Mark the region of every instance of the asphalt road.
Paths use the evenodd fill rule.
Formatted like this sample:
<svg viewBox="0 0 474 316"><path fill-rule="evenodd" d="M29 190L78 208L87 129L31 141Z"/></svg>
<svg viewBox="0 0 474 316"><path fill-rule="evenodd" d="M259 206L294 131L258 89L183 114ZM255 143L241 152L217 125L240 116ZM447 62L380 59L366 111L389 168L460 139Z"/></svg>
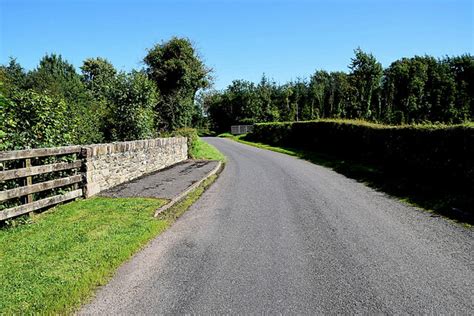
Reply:
<svg viewBox="0 0 474 316"><path fill-rule="evenodd" d="M141 252L119 270L111 282L99 291L94 301L83 309L82 313L130 314L233 313L417 313L474 313L473 231L408 206L330 170L289 156L255 148L224 139L205 139L220 149L228 158L227 166L217 181L169 230L154 240Z"/></svg>

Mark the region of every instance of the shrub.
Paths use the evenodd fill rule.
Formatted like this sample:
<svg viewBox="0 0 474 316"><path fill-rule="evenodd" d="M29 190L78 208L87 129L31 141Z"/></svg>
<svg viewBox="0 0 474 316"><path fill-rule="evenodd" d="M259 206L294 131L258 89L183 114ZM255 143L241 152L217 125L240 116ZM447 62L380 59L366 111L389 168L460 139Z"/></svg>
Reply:
<svg viewBox="0 0 474 316"><path fill-rule="evenodd" d="M192 128L181 128L171 133L171 136L178 136L187 137L188 153L189 157L193 156L191 154L194 150L198 141L199 137L196 129Z"/></svg>
<svg viewBox="0 0 474 316"><path fill-rule="evenodd" d="M15 93L10 100L0 95L0 150L7 150L42 147L49 147L70 144L73 139L71 134L75 127L68 118L68 113L66 103L57 97L44 94L39 94L32 90Z"/></svg>

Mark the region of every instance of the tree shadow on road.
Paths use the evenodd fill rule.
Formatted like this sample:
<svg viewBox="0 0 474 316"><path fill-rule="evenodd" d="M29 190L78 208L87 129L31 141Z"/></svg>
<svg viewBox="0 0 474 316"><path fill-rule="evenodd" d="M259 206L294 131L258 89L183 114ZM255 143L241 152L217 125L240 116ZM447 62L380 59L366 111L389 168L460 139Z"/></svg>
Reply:
<svg viewBox="0 0 474 316"><path fill-rule="evenodd" d="M474 194L459 183L448 182L435 173L428 173L420 174L419 170L406 170L386 171L381 165L351 160L327 154L287 147L276 147L246 140L244 136L235 139L242 142L259 147L291 155L331 169L339 173L363 183L379 191L384 192L412 205L420 207L431 212L434 217L441 215L468 225L474 225Z"/></svg>

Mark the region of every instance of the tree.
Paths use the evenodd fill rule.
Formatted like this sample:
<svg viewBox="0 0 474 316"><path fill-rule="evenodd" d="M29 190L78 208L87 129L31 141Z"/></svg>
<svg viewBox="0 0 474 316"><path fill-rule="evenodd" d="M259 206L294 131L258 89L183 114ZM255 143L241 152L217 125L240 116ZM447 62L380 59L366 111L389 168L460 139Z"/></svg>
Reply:
<svg viewBox="0 0 474 316"><path fill-rule="evenodd" d="M232 115L232 110L229 103L224 101L224 98L226 98L226 94L215 91L209 91L202 95L203 110L207 113L210 121L211 127L214 131L221 133L229 131L230 126L234 123L234 118Z"/></svg>
<svg viewBox="0 0 474 316"><path fill-rule="evenodd" d="M455 100L456 115L455 121L465 121L474 118L474 56L467 54L451 58L447 57L444 62L449 66L454 78L456 87Z"/></svg>
<svg viewBox="0 0 474 316"><path fill-rule="evenodd" d="M82 75L82 81L88 91L94 98L94 112L100 119L100 123L99 128L106 142L115 139L112 134L113 128L114 105L112 100L114 90L117 84L117 72L113 65L107 60L98 56L97 58L89 58L84 61L81 67Z"/></svg>
<svg viewBox="0 0 474 316"><path fill-rule="evenodd" d="M449 60L438 60L429 56L416 56L412 58L403 58L392 63L385 71L383 83L384 101L387 114L385 116L390 123L400 123L444 122L448 123L465 121L469 116L465 96L463 88L464 84L459 85L460 80L456 73L456 67L452 67ZM459 96L463 99L459 105Z"/></svg>
<svg viewBox="0 0 474 316"><path fill-rule="evenodd" d="M311 113L309 119L313 119L323 117L328 117L331 115L332 111L331 107L327 105L329 105L328 100L330 85L330 76L328 72L321 70L315 72L310 81L309 86L309 90L311 101Z"/></svg>
<svg viewBox="0 0 474 316"><path fill-rule="evenodd" d="M101 111L98 108L99 105L87 91L81 80L81 76L76 71L73 65L62 58L61 55L51 54L43 57L40 61L39 66L28 74L27 82L27 86L35 91L57 97L64 100L66 103L70 117L70 126L74 131L73 135L75 143L79 144L99 142L103 141L103 135L101 132L101 123L102 117L96 114Z"/></svg>
<svg viewBox="0 0 474 316"><path fill-rule="evenodd" d="M259 107L261 108L260 115L256 120L266 122L274 121L278 121L280 116L279 113L278 108L274 101L276 92L276 83L270 80L263 74L261 79L259 83L256 88L256 92L258 100Z"/></svg>
<svg viewBox="0 0 474 316"><path fill-rule="evenodd" d="M374 94L378 93L381 85L381 81L383 73L383 69L381 65L372 54L365 53L359 47L354 51L355 57L351 59L351 63L349 67L351 71L350 76L351 84L355 89L356 92L355 107L352 114L354 118L362 118L370 120L374 119L375 115L374 111L376 111L378 106L375 102Z"/></svg>
<svg viewBox="0 0 474 316"><path fill-rule="evenodd" d="M111 124L110 129L111 139L116 140L129 140L150 138L156 135L155 124L156 116L154 110L158 97L154 83L148 79L147 75L143 72L137 71L133 71L128 74L122 73L118 75L116 84L111 97L113 108L111 112Z"/></svg>
<svg viewBox="0 0 474 316"><path fill-rule="evenodd" d="M97 100L101 100L106 99L112 90L115 84L117 72L113 65L106 59L99 57L95 58L89 58L84 61L82 66L80 67L82 72L82 80L87 88Z"/></svg>
<svg viewBox="0 0 474 316"><path fill-rule="evenodd" d="M26 73L19 63L17 62L15 58L10 58L8 65L0 65L0 83L1 81L0 89L0 93L2 93L6 96L10 96L17 92L22 91L20 90L25 89L27 77Z"/></svg>
<svg viewBox="0 0 474 316"><path fill-rule="evenodd" d="M73 65L63 59L61 55L52 54L50 55L45 55L40 61L39 66L28 74L28 87L40 92L47 91L51 94L58 96L68 101L74 101L79 96L85 92L85 87L82 85L80 76L77 73Z"/></svg>
<svg viewBox="0 0 474 316"><path fill-rule="evenodd" d="M160 117L159 124L159 128L172 130L190 125L194 110L194 99L198 90L209 87L211 83L210 69L205 66L189 39L174 37L168 41L158 44L149 50L144 60L147 66L146 71L150 79L155 82L157 88L162 98L156 107Z"/></svg>

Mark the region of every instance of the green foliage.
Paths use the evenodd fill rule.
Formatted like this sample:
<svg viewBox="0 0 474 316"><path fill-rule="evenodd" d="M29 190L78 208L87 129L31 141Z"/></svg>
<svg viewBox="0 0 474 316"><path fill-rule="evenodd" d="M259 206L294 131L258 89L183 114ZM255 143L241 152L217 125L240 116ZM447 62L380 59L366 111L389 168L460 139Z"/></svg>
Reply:
<svg viewBox="0 0 474 316"><path fill-rule="evenodd" d="M308 150L331 155L340 159L347 159L361 163L368 163L380 169L387 181L392 178L402 179L399 185L398 190L417 190L424 195L437 195L444 196L449 193L463 197L454 201L447 201L450 207L460 208L470 212L474 212L474 200L471 195L474 190L474 165L471 157L474 157L474 128L471 124L447 126L437 125L389 126L340 120L322 120L310 122L280 123L270 123L256 124L252 133L248 135L248 139L272 145Z"/></svg>
<svg viewBox="0 0 474 316"><path fill-rule="evenodd" d="M110 115L112 124L109 128L112 140L129 140L149 138L156 136L155 125L155 116L154 109L158 96L153 82L148 79L144 72L133 71L129 74L122 73L118 75L114 88L111 94L111 108Z"/></svg>
<svg viewBox="0 0 474 316"><path fill-rule="evenodd" d="M460 57L448 58L439 61L429 56L409 58L404 58L393 63L385 70L384 95L386 100L387 122L402 123L436 122L457 123L472 119L472 114L470 108L474 103L474 96L470 88L474 87L474 57L465 55Z"/></svg>
<svg viewBox="0 0 474 316"><path fill-rule="evenodd" d="M10 58L9 64L0 66L0 93L7 97L9 97L13 94L25 89L27 80L27 74L18 62L14 58Z"/></svg>
<svg viewBox="0 0 474 316"><path fill-rule="evenodd" d="M153 137L160 131L171 131L178 128L194 126L203 130L209 130L208 121L204 114L203 104L195 99L197 91L210 85L210 71L203 63L189 40L174 37L170 40L154 46L145 57L146 71L138 71L134 70L129 73L119 73L108 60L100 57L85 59L81 67L81 74L77 73L75 67L59 55L54 54L46 55L41 59L37 68L27 73L13 58L7 65L0 65L0 88L3 120L1 125L0 136L3 141L1 149L15 148L20 149L26 146L58 146L66 143L83 144L110 141L129 140ZM67 120L63 120L61 129L52 123L51 128L65 135L61 139L41 133L28 133L14 127L24 114L24 105L16 104L18 100L25 102L21 97L30 90L35 92L37 96L45 96L55 103L62 102L57 111L63 111L66 105ZM31 122L47 121L42 117L27 117L24 124ZM31 110L29 115L41 115L40 110ZM11 117L15 111L19 111L17 117L7 119L7 111ZM57 120L57 116L52 115L51 120ZM49 107L44 112L52 111ZM32 138L28 141L24 140L28 137Z"/></svg>
<svg viewBox="0 0 474 316"><path fill-rule="evenodd" d="M61 55L52 54L50 55L45 55L40 61L39 66L28 75L28 85L39 92L48 91L53 94L63 98L66 100L71 101L76 97L80 95L85 91L84 87L81 83L80 77L77 73L73 65L63 59Z"/></svg>
<svg viewBox="0 0 474 316"><path fill-rule="evenodd" d="M199 137L196 129L192 128L181 128L171 133L170 136L178 136L185 137L187 138L188 154L191 158L192 157L192 153L196 151L195 147Z"/></svg>
<svg viewBox="0 0 474 316"><path fill-rule="evenodd" d="M169 41L158 44L149 50L144 60L147 66L146 70L151 80L155 82L157 88L162 98L157 106L157 112L159 116L158 127L163 130L174 130L179 128L191 126L193 116L195 112L194 101L195 96L198 90L209 86L211 79L209 75L210 71L204 64L197 54L195 49L189 39L173 37Z"/></svg>
<svg viewBox="0 0 474 316"><path fill-rule="evenodd" d="M350 77L351 85L354 89L355 93L354 97L355 99L355 105L352 109L351 117L356 118L361 118L371 120L378 116L374 112L379 108L376 100L378 89L380 89L381 82L383 71L382 66L375 58L372 54L367 54L359 48L354 51L356 56L352 59L349 67L351 70Z"/></svg>
<svg viewBox="0 0 474 316"><path fill-rule="evenodd" d="M157 220L153 218L154 211L162 205L164 201L156 199L134 198L92 198L58 206L54 212L49 212L33 217L32 223L0 230L0 314L68 314L90 297L94 289L99 285L106 284L117 267L129 258L147 242L169 226L170 220Z"/></svg>
<svg viewBox="0 0 474 316"><path fill-rule="evenodd" d="M115 86L116 82L116 78L117 72L113 65L106 59L99 57L95 58L89 58L84 61L81 67L82 75L82 81L84 82L85 86L92 94L96 100L107 99L113 90Z"/></svg>
<svg viewBox="0 0 474 316"><path fill-rule="evenodd" d="M281 121L298 121L331 118L363 119L367 121L394 124L415 124L428 122L449 124L467 122L474 119L474 57L470 55L437 59L427 56L418 56L397 60L384 70L372 54L365 53L361 49L357 49L349 67L350 73L317 70L308 81L299 79L282 85L276 85L263 76L261 83L257 85L243 80L235 81L225 90L208 93L203 103L203 107L208 113L212 128L218 132L228 131L231 125L258 122Z"/></svg>
<svg viewBox="0 0 474 316"><path fill-rule="evenodd" d="M0 94L0 150L7 150L27 148L48 147L70 144L73 140L73 136L69 127L69 113L65 102L57 97L44 94L40 94L32 90L14 93L10 101Z"/></svg>
<svg viewBox="0 0 474 316"><path fill-rule="evenodd" d="M40 61L39 66L28 74L27 83L28 87L38 92L55 96L65 100L70 117L69 124L74 143L79 144L99 142L103 141L103 136L101 132L101 116L96 114L101 111L96 107L100 104L95 103L93 99L82 82L80 76L75 70L74 66L66 61L59 55L51 54L43 57Z"/></svg>

